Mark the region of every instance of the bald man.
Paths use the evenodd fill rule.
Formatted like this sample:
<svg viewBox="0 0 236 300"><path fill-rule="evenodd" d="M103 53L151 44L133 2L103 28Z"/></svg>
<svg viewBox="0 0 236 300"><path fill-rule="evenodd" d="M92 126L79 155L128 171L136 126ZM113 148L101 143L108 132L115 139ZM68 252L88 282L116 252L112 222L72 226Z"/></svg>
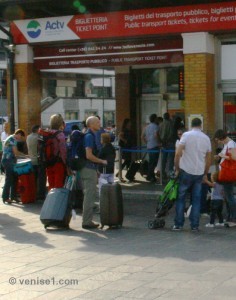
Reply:
<svg viewBox="0 0 236 300"><path fill-rule="evenodd" d="M100 120L95 116L89 116L86 121L86 125L88 129L85 135L84 140L84 145L86 152L86 157L87 161L85 166L80 170L80 174L83 184L84 199L83 206L82 228L87 229L96 229L100 224L93 222L93 212L94 202L96 198L97 192L96 194L97 176L97 165L100 164L106 165L108 161L100 159L96 156L98 153L96 145L95 133L100 129Z"/></svg>

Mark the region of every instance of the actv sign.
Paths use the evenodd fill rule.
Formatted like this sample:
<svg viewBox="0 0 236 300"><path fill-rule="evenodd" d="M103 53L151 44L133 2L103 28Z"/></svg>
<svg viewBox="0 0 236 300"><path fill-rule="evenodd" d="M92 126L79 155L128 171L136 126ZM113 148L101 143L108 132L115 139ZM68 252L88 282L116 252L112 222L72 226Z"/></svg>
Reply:
<svg viewBox="0 0 236 300"><path fill-rule="evenodd" d="M75 40L84 39L82 40L107 38L141 36L146 35L157 35L206 31L210 32L217 31L224 31L236 29L236 1L231 2L217 3L160 8L137 10L126 11L96 14L88 14L54 18L31 20L14 21L11 26L11 31L14 37L16 44Z"/></svg>

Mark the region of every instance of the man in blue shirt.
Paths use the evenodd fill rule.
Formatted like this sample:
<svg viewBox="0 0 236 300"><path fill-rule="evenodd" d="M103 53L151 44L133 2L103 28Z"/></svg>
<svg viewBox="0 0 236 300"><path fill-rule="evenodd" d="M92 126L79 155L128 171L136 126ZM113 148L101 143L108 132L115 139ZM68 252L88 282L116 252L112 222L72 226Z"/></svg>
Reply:
<svg viewBox="0 0 236 300"><path fill-rule="evenodd" d="M145 143L146 143L148 151L149 150L155 150L155 151L159 150L158 137L157 135L158 133L159 128L157 124L157 114L153 114L149 116L150 123L144 130L142 134L142 138ZM156 180L154 172L154 170L157 165L159 156L159 152L149 152L149 159L147 180L153 182L157 181Z"/></svg>
<svg viewBox="0 0 236 300"><path fill-rule="evenodd" d="M80 174L83 185L84 197L83 208L82 227L85 229L93 229L98 227L100 224L93 222L93 212L94 202L97 195L96 191L97 179L97 164L107 165L107 161L100 159L96 156L97 154L97 150L96 143L95 134L100 128L100 120L95 116L91 116L87 118L86 123L88 130L85 135L84 140L84 144L86 152L86 157L87 161L85 166L80 170Z"/></svg>

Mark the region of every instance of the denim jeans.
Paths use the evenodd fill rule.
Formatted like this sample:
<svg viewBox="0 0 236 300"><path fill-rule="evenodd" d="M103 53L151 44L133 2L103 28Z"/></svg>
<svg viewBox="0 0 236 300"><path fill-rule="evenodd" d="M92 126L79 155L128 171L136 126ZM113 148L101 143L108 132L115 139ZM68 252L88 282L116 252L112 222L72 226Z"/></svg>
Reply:
<svg viewBox="0 0 236 300"><path fill-rule="evenodd" d="M229 219L236 219L236 200L234 196L234 183L224 183L223 185L224 189L225 197L229 207Z"/></svg>
<svg viewBox="0 0 236 300"><path fill-rule="evenodd" d="M159 155L159 153L157 152L150 152L149 154L148 171L147 179L155 179L155 175L154 171L156 166L157 166ZM158 147L154 147L156 148L148 149L149 150L158 150Z"/></svg>
<svg viewBox="0 0 236 300"><path fill-rule="evenodd" d="M175 157L174 147L172 146L164 148L163 147L162 156L162 173L164 177L166 176L168 177L173 170L174 168L174 155Z"/></svg>
<svg viewBox="0 0 236 300"><path fill-rule="evenodd" d="M176 203L176 208L175 225L181 227L183 227L185 219L184 217L185 201L186 195L189 190L191 190L191 201L192 207L191 212L189 217L190 223L190 224L192 228L199 227L199 222L201 202L201 194L203 174L201 175L192 175L182 170L180 171L179 180L179 188L178 197Z"/></svg>
<svg viewBox="0 0 236 300"><path fill-rule="evenodd" d="M3 159L2 162L2 164L5 170L5 183L3 187L2 199L5 200L12 199L10 200L15 200L16 198L16 188L17 176L14 171L13 169L14 165L14 161L10 159Z"/></svg>

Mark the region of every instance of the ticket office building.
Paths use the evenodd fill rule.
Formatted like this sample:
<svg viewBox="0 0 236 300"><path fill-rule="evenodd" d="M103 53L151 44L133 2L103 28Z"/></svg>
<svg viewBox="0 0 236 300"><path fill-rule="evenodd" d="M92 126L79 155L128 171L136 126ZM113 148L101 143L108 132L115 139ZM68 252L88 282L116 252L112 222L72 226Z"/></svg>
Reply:
<svg viewBox="0 0 236 300"><path fill-rule="evenodd" d="M15 74L18 84L18 94L19 126L29 131L32 125L39 122L41 110L40 101L43 97L43 85L45 88L45 80L51 80L47 70L53 69L52 75L57 79L57 67L61 71L65 68L91 67L105 70L110 69L114 70L115 78L116 117L115 122L119 129L124 118L131 118L134 125L138 143L142 128L146 124L151 113L155 113L160 116L167 111L173 116L182 116L188 128L192 118L196 116L202 118L204 131L211 136L217 128L223 128L233 135L236 130L235 120L236 104L236 35L232 29L236 27L236 22L231 18L214 25L210 24L205 25L202 18L201 26L193 24L197 18L187 19L188 28L184 27L182 32L177 28L178 34L172 29L168 32L164 32L168 26L163 26L163 32L159 33L160 29L152 28L139 35L139 28L129 27L125 22L123 31L113 33L115 37L111 38L109 32L100 38L95 35L93 27L87 29L92 31L90 39L81 37L77 41L74 37L64 46L66 42L62 40L39 41L25 38L27 34L20 26L28 21L16 21L12 29L17 47L15 57ZM225 9L218 12L226 19L229 12ZM96 52L88 51L88 47L94 48L95 44ZM59 52L62 47L66 49L62 56ZM207 11L214 12L214 8L207 7ZM149 18L154 17L149 12ZM198 13L205 13L203 9ZM74 51L76 56L71 55ZM74 27L70 23L70 28ZM109 18L104 21L108 22ZM77 90L80 88L76 85Z"/></svg>

